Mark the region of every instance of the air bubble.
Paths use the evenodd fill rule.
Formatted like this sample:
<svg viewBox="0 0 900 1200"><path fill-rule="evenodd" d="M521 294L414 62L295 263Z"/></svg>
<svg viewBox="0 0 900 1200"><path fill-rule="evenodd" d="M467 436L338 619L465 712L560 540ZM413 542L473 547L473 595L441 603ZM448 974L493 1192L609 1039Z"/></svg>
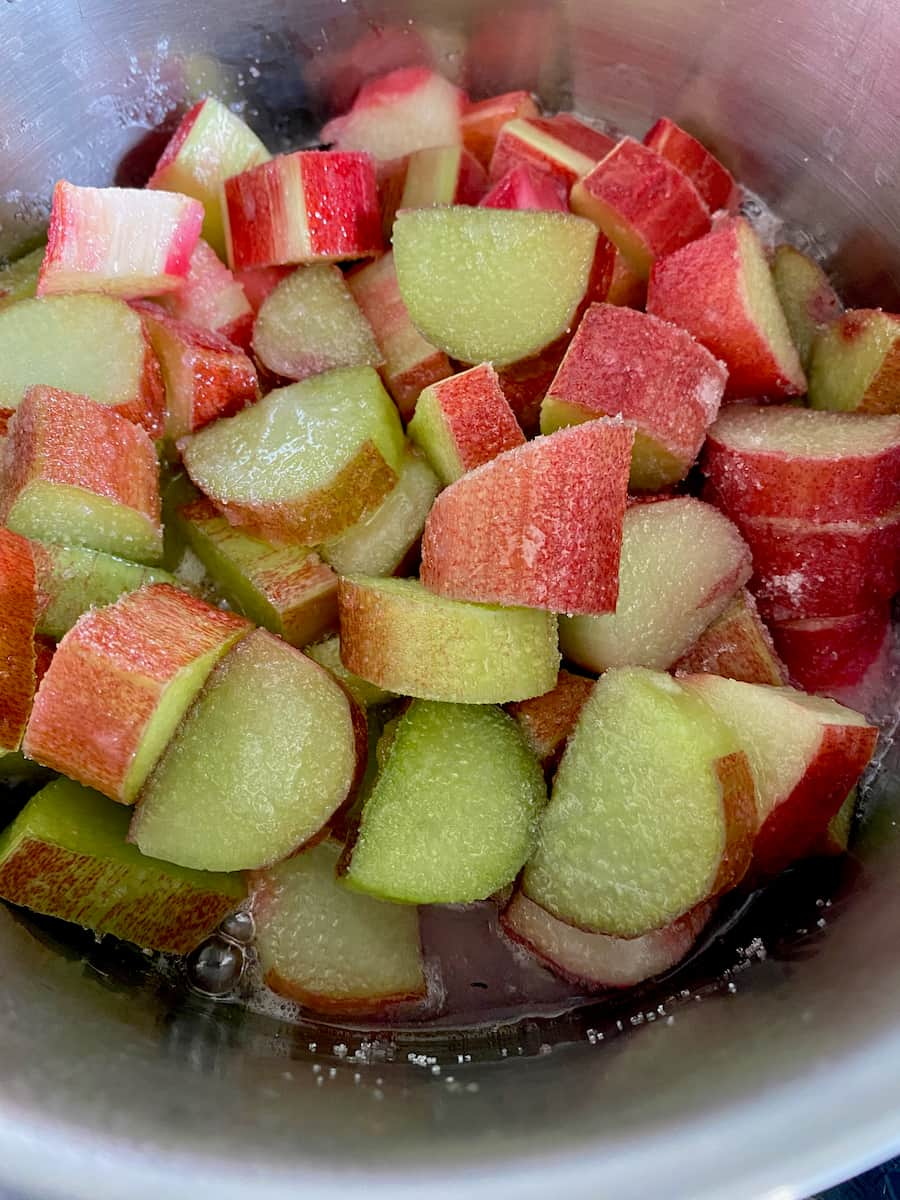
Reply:
<svg viewBox="0 0 900 1200"><path fill-rule="evenodd" d="M232 942L218 936L214 936L200 946L188 957L186 968L189 979L193 987L209 995L220 996L233 990L241 977L244 964L244 955L242 950Z"/></svg>
<svg viewBox="0 0 900 1200"><path fill-rule="evenodd" d="M219 929L221 934L226 938L242 944L249 944L253 939L256 932L252 915L248 911L238 910L225 918L221 923Z"/></svg>

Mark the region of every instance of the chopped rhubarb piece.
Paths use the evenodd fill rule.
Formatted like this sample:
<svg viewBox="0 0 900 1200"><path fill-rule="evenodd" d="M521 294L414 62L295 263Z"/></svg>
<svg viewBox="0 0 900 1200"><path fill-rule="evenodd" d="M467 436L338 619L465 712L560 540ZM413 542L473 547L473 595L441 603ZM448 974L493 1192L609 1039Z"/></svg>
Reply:
<svg viewBox="0 0 900 1200"><path fill-rule="evenodd" d="M0 309L24 299L33 298L36 294L39 272L45 249L41 246L0 268Z"/></svg>
<svg viewBox="0 0 900 1200"><path fill-rule="evenodd" d="M707 673L751 683L779 686L787 683L787 672L777 655L769 630L761 619L753 595L746 589L741 589L718 618L712 622L689 649L674 665L673 670L676 675Z"/></svg>
<svg viewBox="0 0 900 1200"><path fill-rule="evenodd" d="M617 144L618 138L588 125L583 121L569 113L560 113L539 119L536 123L537 127L590 158L596 163L606 155Z"/></svg>
<svg viewBox="0 0 900 1200"><path fill-rule="evenodd" d="M35 632L37 617L37 595L34 563L30 543L24 538L6 529L0 529L0 610L2 617L0 624L0 754L4 755L19 749L31 709L36 685L36 663Z"/></svg>
<svg viewBox="0 0 900 1200"><path fill-rule="evenodd" d="M379 207L381 218L382 235L386 244L390 243L393 231L393 225L402 200L411 155L407 155L400 158L377 164L376 175Z"/></svg>
<svg viewBox="0 0 900 1200"><path fill-rule="evenodd" d="M147 185L151 189L162 189L195 197L204 207L203 236L219 256L225 256L225 242L221 201L221 186L226 179L269 160L270 155L261 141L238 116L213 97L198 102L184 117L166 147Z"/></svg>
<svg viewBox="0 0 900 1200"><path fill-rule="evenodd" d="M276 547L229 525L208 500L200 499L179 510L178 518L185 540L203 564L214 585L231 606L257 624L263 626L293 645L303 647L337 628L337 575L311 551L298 546Z"/></svg>
<svg viewBox="0 0 900 1200"><path fill-rule="evenodd" d="M460 603L435 596L414 580L359 577L342 578L339 589L342 663L353 673L381 687L400 694L451 703L480 704L504 703L543 694L555 685L559 664L555 616L547 612Z"/></svg>
<svg viewBox="0 0 900 1200"><path fill-rule="evenodd" d="M142 425L152 438L162 435L164 395L160 368L137 314L121 299L94 295L76 295L22 301L0 313L0 406L14 410L30 386L45 385L85 395L114 409L133 422Z"/></svg>
<svg viewBox="0 0 900 1200"><path fill-rule="evenodd" d="M538 170L524 162L510 168L480 201L480 206L491 208L568 212L567 192L563 182L551 174Z"/></svg>
<svg viewBox="0 0 900 1200"><path fill-rule="evenodd" d="M362 86L349 112L327 123L321 133L322 141L344 151L366 151L379 161L394 159L424 148L458 143L462 140L461 119L466 102L464 93L439 75L424 67L400 68Z"/></svg>
<svg viewBox="0 0 900 1200"><path fill-rule="evenodd" d="M328 372L270 393L258 403L181 441L183 460L191 478L233 524L246 526L249 532L278 544L313 546L344 531L382 502L395 483L402 463L405 442L397 411L373 369L367 367Z"/></svg>
<svg viewBox="0 0 900 1200"><path fill-rule="evenodd" d="M443 596L459 600L532 607L563 613L607 613L615 610L618 591L619 556L634 428L623 423L601 419L555 433L506 452L452 484L437 499L426 524L423 538L421 579L427 588Z"/></svg>
<svg viewBox="0 0 900 1200"><path fill-rule="evenodd" d="M843 306L821 266L791 245L784 244L776 247L771 266L773 281L804 371L808 373L813 346L818 332L842 315ZM814 382L810 379L810 390Z"/></svg>
<svg viewBox="0 0 900 1200"><path fill-rule="evenodd" d="M618 601L614 610L600 616L562 617L560 624L561 647L566 658L598 674L608 668L634 665L666 670L688 649L703 630L725 609L731 597L749 580L752 568L750 553L734 525L714 508L692 497L680 497L630 506L624 517L618 579Z"/></svg>
<svg viewBox="0 0 900 1200"><path fill-rule="evenodd" d="M166 401L165 435L172 441L203 428L217 418L230 416L256 401L260 393L255 366L246 354L221 335L171 316L156 305L142 303L136 305L162 370Z"/></svg>
<svg viewBox="0 0 900 1200"><path fill-rule="evenodd" d="M363 258L380 252L382 245L375 175L372 161L364 154L315 151L298 151L280 156L224 181L225 230L229 264L233 270L313 262L333 262Z"/></svg>
<svg viewBox="0 0 900 1200"><path fill-rule="evenodd" d="M254 309L250 305L244 288L206 242L200 239L191 257L187 274L179 290L161 298L159 302L174 317L218 334L245 350L249 347L252 330Z"/></svg>
<svg viewBox="0 0 900 1200"><path fill-rule="evenodd" d="M310 376L341 367L381 366L383 358L371 326L357 304L339 268L328 264L318 264L299 268L277 285L261 306L253 329L253 348L257 357L269 370L286 379L301 380Z"/></svg>
<svg viewBox="0 0 900 1200"><path fill-rule="evenodd" d="M708 429L717 415L727 376L726 368L683 329L635 310L603 304L589 307L541 406L541 429L543 433L601 416L620 416L636 424L630 483L632 488L654 490L684 478L700 450Z"/></svg>
<svg viewBox="0 0 900 1200"><path fill-rule="evenodd" d="M825 522L864 521L879 517L900 503L900 416L884 416L822 413L788 406L760 406L738 405L724 409L710 431L701 462L716 502L727 512L749 516L791 517Z"/></svg>
<svg viewBox="0 0 900 1200"><path fill-rule="evenodd" d="M542 815L537 849L525 869L521 887L526 896L559 919L587 930L631 938L657 930L741 881L750 863L757 818L753 779L748 761L733 732L705 703L668 675L637 668L606 671L586 702L555 777L550 803Z"/></svg>
<svg viewBox="0 0 900 1200"><path fill-rule="evenodd" d="M432 385L421 393L409 429L410 436L423 450L443 483L449 484L503 452L524 444L525 438L505 397L495 370L490 364L484 364Z"/></svg>
<svg viewBox="0 0 900 1200"><path fill-rule="evenodd" d="M115 605L87 612L61 641L37 694L23 747L30 757L122 803L131 803L218 659L252 627L243 618L218 610L166 584L154 584L122 597Z"/></svg>
<svg viewBox="0 0 900 1200"><path fill-rule="evenodd" d="M704 145L668 118L660 118L644 137L644 144L664 157L690 179L706 205L710 213L723 209L734 211L739 200L740 192L731 174Z"/></svg>
<svg viewBox="0 0 900 1200"><path fill-rule="evenodd" d="M577 675L563 669L559 673L555 686L543 695L508 705L507 710L518 722L528 742L545 770L553 769L561 756L568 738L573 731L583 708L596 682L593 678Z"/></svg>
<svg viewBox="0 0 900 1200"><path fill-rule="evenodd" d="M632 267L643 278L648 278L653 262L707 233L710 227L709 212L690 180L665 158L630 138L624 138L586 175L575 183L570 199L573 211L592 219L629 260Z"/></svg>
<svg viewBox="0 0 900 1200"><path fill-rule="evenodd" d="M460 143L452 146L432 147L416 151L409 156L400 204L400 208L418 208L436 205L476 205L486 191L487 179L483 166Z"/></svg>
<svg viewBox="0 0 900 1200"><path fill-rule="evenodd" d="M365 767L366 719L339 683L308 657L265 630L256 629L219 660L142 788L128 837L141 851L180 865L208 871L253 870L281 861L318 836L352 793Z"/></svg>
<svg viewBox="0 0 900 1200"><path fill-rule="evenodd" d="M401 573L403 565L421 537L429 511L440 489L440 482L425 458L415 448L408 448L401 463L397 481L378 508L334 538L323 543L319 548L320 555L341 575L362 574L377 576Z"/></svg>
<svg viewBox="0 0 900 1200"><path fill-rule="evenodd" d="M178 288L187 273L190 259L198 240L203 219L203 206L196 200L171 192L149 192L144 189L106 188L82 188L61 180L54 189L47 245L37 285L37 296L79 292L99 292L130 297L161 294Z"/></svg>
<svg viewBox="0 0 900 1200"><path fill-rule="evenodd" d="M554 973L576 985L591 990L631 987L671 970L688 954L712 914L713 904L702 904L671 923L638 937L620 938L579 929L556 918L518 890L501 916L501 925L507 936L530 952Z"/></svg>
<svg viewBox="0 0 900 1200"><path fill-rule="evenodd" d="M527 164L549 174L569 188L593 169L599 159L611 149L614 142L603 135L594 135L599 139L590 153L564 138L566 130L555 127L552 119L520 118L509 122L500 130L490 165L490 177L492 182L498 181L512 168L522 164Z"/></svg>
<svg viewBox="0 0 900 1200"><path fill-rule="evenodd" d="M271 990L315 1012L341 1016L380 1016L398 1004L423 1000L427 990L419 938L419 918L415 907L384 903L344 887L335 876L343 846L328 839L252 877L256 946L265 983Z"/></svg>
<svg viewBox="0 0 900 1200"><path fill-rule="evenodd" d="M783 312L759 236L743 218L731 218L719 223L713 231L657 262L649 282L647 311L684 327L728 367L729 375L726 395L731 398L795 396L806 392L806 379Z"/></svg>
<svg viewBox="0 0 900 1200"><path fill-rule="evenodd" d="M254 314L258 313L264 302L277 286L296 269L291 266L250 268L235 272L234 277L244 290L248 302Z"/></svg>
<svg viewBox="0 0 900 1200"><path fill-rule="evenodd" d="M58 641L74 626L80 616L91 609L112 604L123 595L155 582L164 582L176 585L176 579L164 569L145 566L83 547L68 547L32 542L32 546L38 594L37 632Z"/></svg>
<svg viewBox="0 0 900 1200"><path fill-rule="evenodd" d="M81 545L148 564L159 561L162 551L157 457L147 433L112 410L82 396L44 387L30 388L10 424L4 452L4 472L0 494L0 512L5 525L24 536L67 545Z"/></svg>
<svg viewBox="0 0 900 1200"><path fill-rule="evenodd" d="M346 279L354 298L372 327L385 360L380 372L405 421L412 416L420 392L428 386L451 375L452 369L447 355L425 340L414 326L401 295L396 273L393 253L389 252L382 257L352 272Z"/></svg>
<svg viewBox="0 0 900 1200"><path fill-rule="evenodd" d="M540 351L568 330L588 287L597 247L597 230L588 222L569 214L456 207L401 211L394 226L394 258L401 294L413 321L422 334L453 357L471 364L489 361L503 366ZM515 320L510 319L511 297L515 297Z"/></svg>
<svg viewBox="0 0 900 1200"><path fill-rule="evenodd" d="M719 718L733 731L749 761L756 789L758 831L753 845L754 873L773 874L807 853L840 807L874 753L878 732L862 715L832 701L806 695L791 688L762 687L709 674L684 678L681 683L710 706Z"/></svg>
<svg viewBox="0 0 900 1200"><path fill-rule="evenodd" d="M461 122L462 137L467 150L475 156L485 168L489 167L497 138L503 126L517 118L539 117L539 109L531 94L525 91L513 91L475 102L470 102L465 109Z"/></svg>
<svg viewBox="0 0 900 1200"><path fill-rule="evenodd" d="M900 412L900 315L873 309L856 309L848 311L818 332L812 344L809 375L809 402L812 408L886 414Z"/></svg>
<svg viewBox="0 0 900 1200"><path fill-rule="evenodd" d="M733 518L753 554L754 570L753 589L764 618L779 620L837 616L853 613L893 596L900 588L900 508L895 508L883 517L864 522L824 522L790 518L744 517L736 513Z"/></svg>
<svg viewBox="0 0 900 1200"><path fill-rule="evenodd" d="M859 684L879 657L890 633L891 621L889 605L884 604L861 612L837 617L770 622L770 628L777 651L786 664L791 682L806 691L827 694Z"/></svg>
<svg viewBox="0 0 900 1200"><path fill-rule="evenodd" d="M192 872L145 856L125 841L129 820L128 813L104 797L67 779L56 779L32 798L0 839L0 895L10 903L93 930L98 937L106 932L148 950L185 955L217 929L219 923L245 899L246 887L239 875Z"/></svg>

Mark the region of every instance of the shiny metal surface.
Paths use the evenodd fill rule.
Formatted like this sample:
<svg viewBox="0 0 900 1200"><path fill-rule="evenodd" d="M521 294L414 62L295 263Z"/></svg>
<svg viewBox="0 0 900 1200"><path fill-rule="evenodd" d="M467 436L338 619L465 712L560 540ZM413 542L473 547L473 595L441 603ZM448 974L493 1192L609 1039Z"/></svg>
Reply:
<svg viewBox="0 0 900 1200"><path fill-rule="evenodd" d="M109 1200L321 1197L539 1197L702 1200L800 1197L900 1149L900 847L894 822L896 791L891 773L884 775L845 895L797 951L756 963L725 990L673 1006L668 1015L598 1045L585 1038L538 1053L545 1034L537 1027L507 1034L505 1059L494 1044L460 1039L450 1047L475 1058L433 1073L404 1063L356 1065L276 1023L199 1003L178 1007L163 989L124 987L114 965L65 958L3 910L0 923L0 1182L38 1196ZM894 0L588 0L540 4L247 0L0 0L0 253L24 243L39 224L55 177L93 183L139 178L161 143L152 133L187 99L208 89L245 101L248 116L271 142L310 133L322 113L345 100L363 73L431 56L478 92L519 85L641 132L653 114L665 111L708 136L739 175L786 216L808 229L850 291L892 304L900 291L900 71L900 8Z"/></svg>

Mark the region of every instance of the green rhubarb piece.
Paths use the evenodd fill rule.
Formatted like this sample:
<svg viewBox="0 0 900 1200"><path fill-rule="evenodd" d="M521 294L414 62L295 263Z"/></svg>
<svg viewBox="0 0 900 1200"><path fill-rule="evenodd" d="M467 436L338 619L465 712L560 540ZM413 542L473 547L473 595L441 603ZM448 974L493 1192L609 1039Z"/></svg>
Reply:
<svg viewBox="0 0 900 1200"><path fill-rule="evenodd" d="M66 779L57 779L35 795L0 837L0 896L11 903L103 933L109 933L147 949L185 954L216 928L220 921L244 899L247 890L240 876L192 871L147 857L125 841L130 813L98 793Z"/></svg>
<svg viewBox="0 0 900 1200"><path fill-rule="evenodd" d="M0 310L20 300L33 298L36 293L38 275L45 250L44 246L40 246L29 253L0 268Z"/></svg>
<svg viewBox="0 0 900 1200"><path fill-rule="evenodd" d="M416 701L407 709L394 730L383 767L362 814L361 823L345 878L347 885L383 899L416 904L467 902L485 898L514 879L533 848L535 823L547 797L542 770L515 721L497 708Z"/></svg>

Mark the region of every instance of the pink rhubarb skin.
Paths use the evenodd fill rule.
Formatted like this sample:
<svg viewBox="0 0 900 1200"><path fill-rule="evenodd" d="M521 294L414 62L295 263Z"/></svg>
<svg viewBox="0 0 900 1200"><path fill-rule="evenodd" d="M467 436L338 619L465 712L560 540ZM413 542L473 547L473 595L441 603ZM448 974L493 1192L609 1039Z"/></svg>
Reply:
<svg viewBox="0 0 900 1200"><path fill-rule="evenodd" d="M676 676L698 673L714 674L744 682L776 686L788 683L787 670L778 657L769 631L760 616L753 595L746 589L742 589L722 615L709 626L693 645L671 668Z"/></svg>
<svg viewBox="0 0 900 1200"><path fill-rule="evenodd" d="M485 167L489 166L497 138L504 124L517 118L539 117L539 110L530 93L521 90L506 93L468 104L461 119L461 128L464 145Z"/></svg>
<svg viewBox="0 0 900 1200"><path fill-rule="evenodd" d="M644 137L644 144L659 153L690 178L711 213L721 210L735 210L739 201L740 191L730 173L705 146L668 118L660 118Z"/></svg>
<svg viewBox="0 0 900 1200"><path fill-rule="evenodd" d="M490 364L483 364L435 384L434 389L445 425L464 472L468 472L495 458L501 453L525 444L525 437L501 389L496 371Z"/></svg>
<svg viewBox="0 0 900 1200"><path fill-rule="evenodd" d="M160 303L174 317L222 336L243 350L248 350L252 333L254 311L242 285L206 242L200 239L192 254L182 286L175 292L161 299Z"/></svg>
<svg viewBox="0 0 900 1200"><path fill-rule="evenodd" d="M859 684L879 658L890 634L891 627L890 606L884 603L865 611L831 618L771 621L769 625L776 648L787 667L791 682L797 687L805 691L830 695Z"/></svg>
<svg viewBox="0 0 900 1200"><path fill-rule="evenodd" d="M575 728L582 709L594 687L595 679L560 669L555 687L544 695L506 705L506 710L515 718L545 770L553 769L561 756L568 738Z"/></svg>
<svg viewBox="0 0 900 1200"><path fill-rule="evenodd" d="M806 380L795 349L790 343L785 358L780 357L754 315L743 252L763 253L758 238L744 218L729 218L719 223L713 231L659 260L654 266L648 288L647 311L683 326L729 368L727 398L768 397L789 397L806 393ZM777 298L772 287L771 301L777 306Z"/></svg>
<svg viewBox="0 0 900 1200"><path fill-rule="evenodd" d="M37 680L35 633L37 617L37 595L34 563L30 541L10 531L0 528L0 609L2 616L0 627L0 751L9 752L19 749L31 709Z"/></svg>
<svg viewBox="0 0 900 1200"><path fill-rule="evenodd" d="M552 174L537 169L524 162L510 168L494 185L480 201L480 206L485 207L516 210L531 210L568 212L567 192L564 184Z"/></svg>
<svg viewBox="0 0 900 1200"><path fill-rule="evenodd" d="M619 421L596 420L543 437L505 453L452 484L435 500L423 535L421 580L428 589L450 598L571 613L613 612L618 594L618 567L634 427Z"/></svg>

